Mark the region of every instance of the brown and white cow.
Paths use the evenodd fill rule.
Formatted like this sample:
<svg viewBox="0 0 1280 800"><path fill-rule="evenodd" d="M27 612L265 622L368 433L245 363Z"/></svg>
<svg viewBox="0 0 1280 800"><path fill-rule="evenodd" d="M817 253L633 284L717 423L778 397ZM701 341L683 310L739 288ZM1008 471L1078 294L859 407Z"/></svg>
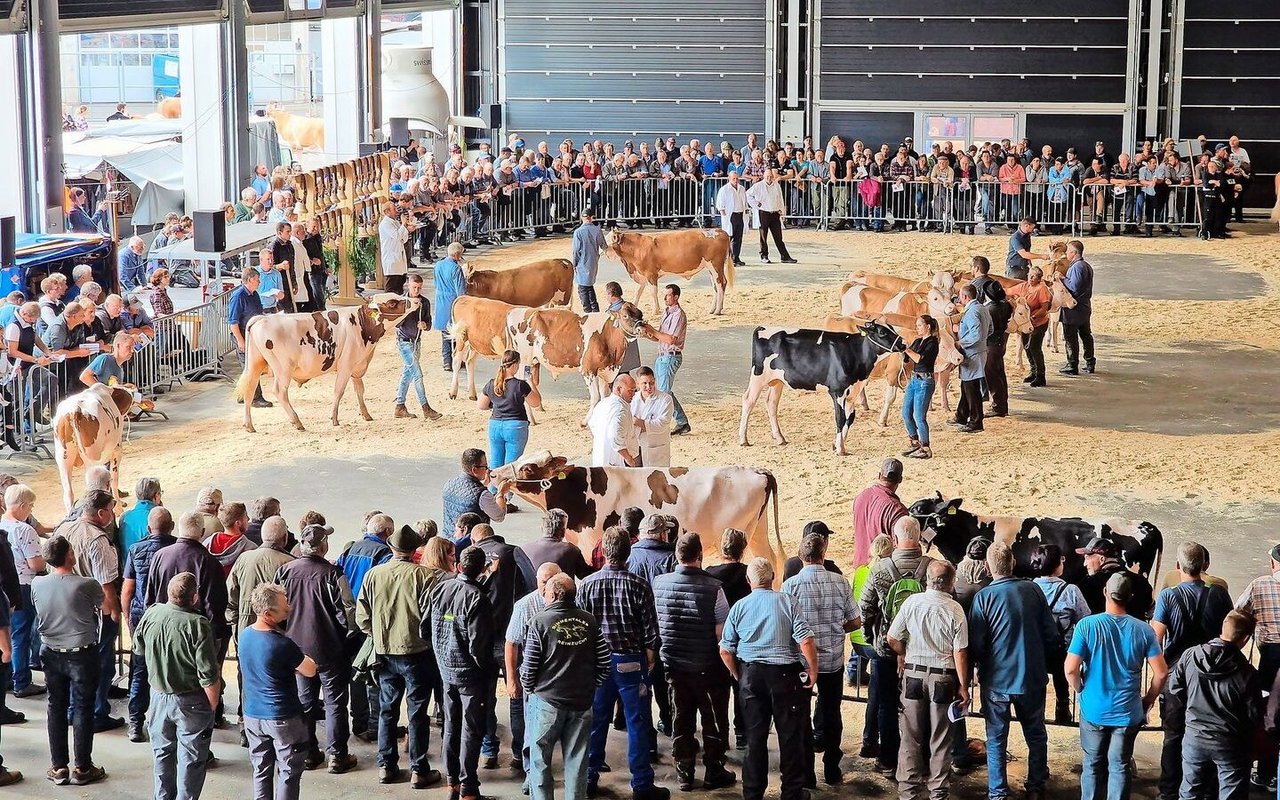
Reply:
<svg viewBox="0 0 1280 800"><path fill-rule="evenodd" d="M65 398L58 404L53 421L55 445L55 458L61 481L65 506L68 512L74 507L72 475L73 468L102 464L110 468L113 497L119 500L119 474L126 417L134 401L133 390L120 386L109 386L99 383Z"/></svg>
<svg viewBox="0 0 1280 800"><path fill-rule="evenodd" d="M449 399L457 399L461 367L465 363L468 376L468 392L471 400L476 400L475 364L477 357L500 358L503 351L509 348L509 335L507 331L507 317L516 307L509 303L480 297L462 296L455 301L451 313L452 319L447 332L453 343L453 368Z"/></svg>
<svg viewBox="0 0 1280 800"><path fill-rule="evenodd" d="M952 293L957 276L954 272L946 271L935 272L928 280L920 280L879 273L874 273L858 270L850 274L848 281L842 289L842 294L854 285L862 285L894 292L908 292L918 294L926 294L930 288L937 288L946 293Z"/></svg>
<svg viewBox="0 0 1280 800"><path fill-rule="evenodd" d="M466 277L466 295L500 301L516 306L536 307L549 304L572 307L574 270L572 262L567 259L556 258L537 261L509 269L497 270L485 270L479 269L469 272Z"/></svg>
<svg viewBox="0 0 1280 800"><path fill-rule="evenodd" d="M887 313L915 317L925 314L933 314L936 318L939 313L948 316L956 311L951 298L932 284L925 293L897 292L852 283L842 285L840 313L846 317L861 314L876 316Z"/></svg>
<svg viewBox="0 0 1280 800"><path fill-rule="evenodd" d="M538 309L515 307L509 313L507 319L507 335L511 347L520 353L522 365L531 368L531 382L537 386L541 366L545 366L554 378L567 371L578 371L586 381L590 394L590 409L608 393L608 385L616 376L625 356L628 343L639 337L644 317L635 305L625 302L617 312L599 312L579 314L567 309L542 308Z"/></svg>
<svg viewBox="0 0 1280 800"><path fill-rule="evenodd" d="M581 548L588 562L605 529L618 524L622 510L634 506L648 513L672 514L685 531L698 533L709 563L715 561L724 528L736 528L748 534L748 557L760 556L770 560L781 575L785 551L780 538L777 519L778 487L774 475L766 469L745 466L640 468L574 466L565 457L555 457L544 451L494 471L494 478L514 480L513 491L541 509L562 509L568 516L569 537ZM774 537L770 540L767 510L772 501L774 513Z"/></svg>
<svg viewBox="0 0 1280 800"><path fill-rule="evenodd" d="M302 385L323 374L336 373L336 380L331 422L338 425L338 409L348 381L354 385L361 415L366 420L372 420L364 401L363 379L379 341L406 315L418 307L418 300L389 293L372 295L367 305L319 312L265 315L252 319L246 333L246 364L234 394L245 406L244 428L249 432L254 432L251 416L251 403L264 373L269 370L274 378L275 393L296 429L305 429L289 400L288 391L292 382Z"/></svg>
<svg viewBox="0 0 1280 800"><path fill-rule="evenodd" d="M734 267L730 252L731 237L720 228L713 228L649 234L612 230L605 236L609 254L619 260L638 286L635 302L638 306L645 289L651 289L655 313L661 313L658 295L658 283L661 275L673 275L690 279L705 269L712 271L714 296L711 314L722 314L726 289L734 284Z"/></svg>

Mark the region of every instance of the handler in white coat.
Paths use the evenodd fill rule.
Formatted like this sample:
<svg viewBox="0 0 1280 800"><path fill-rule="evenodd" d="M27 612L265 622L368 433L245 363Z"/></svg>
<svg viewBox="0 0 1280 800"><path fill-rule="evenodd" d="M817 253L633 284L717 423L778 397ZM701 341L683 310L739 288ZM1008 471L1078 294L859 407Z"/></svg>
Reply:
<svg viewBox="0 0 1280 800"><path fill-rule="evenodd" d="M638 390L631 402L631 410L637 428L642 464L646 467L666 467L671 465L671 428L674 416L674 405L672 395L658 390L653 370L643 365L633 371Z"/></svg>
<svg viewBox="0 0 1280 800"><path fill-rule="evenodd" d="M630 375L622 373L614 380L611 394L597 403L588 416L587 424L593 436L592 466L640 466L640 450L637 428L629 405L636 392L636 383Z"/></svg>

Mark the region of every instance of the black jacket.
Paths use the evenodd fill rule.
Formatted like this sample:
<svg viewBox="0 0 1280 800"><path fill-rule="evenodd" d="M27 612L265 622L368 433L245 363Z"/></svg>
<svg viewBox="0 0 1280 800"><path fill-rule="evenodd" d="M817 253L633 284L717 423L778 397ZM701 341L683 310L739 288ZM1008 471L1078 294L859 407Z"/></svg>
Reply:
<svg viewBox="0 0 1280 800"><path fill-rule="evenodd" d="M515 600L531 591L535 587L526 585L525 572L518 563L523 556L519 548L509 544L499 535L495 534L479 541L473 541L473 545L485 552L488 564L488 573L481 578L480 584L487 594L491 607L496 631L504 633L511 618ZM505 643L503 636L494 636L493 643L496 658L502 655Z"/></svg>
<svg viewBox="0 0 1280 800"><path fill-rule="evenodd" d="M443 683L459 686L474 686L496 671L494 656L495 627L492 606L481 585L459 574L455 579L441 581L431 590L428 611L422 619L420 634L431 643Z"/></svg>
<svg viewBox="0 0 1280 800"><path fill-rule="evenodd" d="M145 607L166 601L168 582L182 572L192 572L197 584L197 599L194 609L209 619L215 636L226 639L230 634L230 627L226 617L228 594L225 574L221 562L207 550L199 540L178 538L175 543L157 552L151 562L146 583Z"/></svg>
<svg viewBox="0 0 1280 800"><path fill-rule="evenodd" d="M611 654L600 627L594 616L578 608L572 601L562 600L553 604L530 621L524 644L520 680L524 690L557 707L577 711L591 709L596 688L605 680L611 669Z"/></svg>
<svg viewBox="0 0 1280 800"><path fill-rule="evenodd" d="M1185 652L1171 671L1167 691L1185 706L1186 719L1184 736L1202 743L1249 748L1262 706L1261 689L1256 670L1240 650L1220 639L1214 639L1208 643L1194 647ZM1267 707L1267 722L1269 729L1273 728L1278 703L1274 691Z"/></svg>
<svg viewBox="0 0 1280 800"><path fill-rule="evenodd" d="M322 666L348 661L349 634L354 630L354 604L346 578L341 568L316 555L298 558L282 565L274 581L284 587L291 611L284 631L305 654Z"/></svg>
<svg viewBox="0 0 1280 800"><path fill-rule="evenodd" d="M740 562L727 562L706 568L707 573L721 581L728 602L731 607L750 594L751 589L746 577L746 565Z"/></svg>
<svg viewBox="0 0 1280 800"><path fill-rule="evenodd" d="M1093 613L1101 613L1106 610L1105 593L1105 586L1111 575L1127 569L1117 560L1111 560L1103 563L1098 573L1084 576L1080 586L1083 597ZM1150 619L1153 608L1153 590L1147 579L1138 573L1128 570L1132 583L1133 593L1126 607L1126 613L1142 620Z"/></svg>

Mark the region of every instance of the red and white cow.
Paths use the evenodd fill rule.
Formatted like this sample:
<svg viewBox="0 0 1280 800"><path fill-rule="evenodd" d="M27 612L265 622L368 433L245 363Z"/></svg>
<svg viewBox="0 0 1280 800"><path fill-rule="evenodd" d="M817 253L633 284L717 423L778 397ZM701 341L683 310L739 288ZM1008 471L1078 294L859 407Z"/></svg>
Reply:
<svg viewBox="0 0 1280 800"><path fill-rule="evenodd" d="M734 266L730 251L731 238L723 229L715 228L650 234L612 230L605 236L609 254L621 261L628 273L639 285L635 301L637 306L645 289L651 289L655 313L661 313L657 285L661 275L674 275L690 279L705 269L711 271L715 295L711 314L722 314L726 289L734 284Z"/></svg>
<svg viewBox="0 0 1280 800"><path fill-rule="evenodd" d="M112 495L119 501L119 474L126 417L134 401L133 390L119 386L107 386L100 383L65 398L58 404L53 421L55 445L55 458L62 485L64 504L68 512L74 507L74 492L72 486L72 472L74 468L102 464L110 468Z"/></svg>

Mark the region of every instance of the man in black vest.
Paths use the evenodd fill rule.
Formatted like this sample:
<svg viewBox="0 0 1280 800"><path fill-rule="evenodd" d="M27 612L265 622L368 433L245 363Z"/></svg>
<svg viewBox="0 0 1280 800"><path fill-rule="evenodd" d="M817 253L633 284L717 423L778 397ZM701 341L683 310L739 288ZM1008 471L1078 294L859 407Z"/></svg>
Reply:
<svg viewBox="0 0 1280 800"><path fill-rule="evenodd" d="M348 691L350 680L349 636L354 627L354 599L342 569L327 561L329 525L306 526L301 535L301 557L281 566L275 582L284 587L291 611L285 632L318 666L314 677L298 676L298 688L311 744L303 766L308 770L317 768L326 761L316 739L316 722L320 715L322 693L328 743L328 771L334 774L345 773L355 766L357 759L348 749L350 730L348 714Z"/></svg>
<svg viewBox="0 0 1280 800"><path fill-rule="evenodd" d="M697 716L701 711L704 788L710 790L731 786L736 782L736 774L724 768L728 730L729 675L718 654L718 643L729 608L721 583L702 569L702 546L698 534L687 533L679 537L675 549L679 564L672 572L656 577L652 582L661 641L660 656L666 667L674 709L672 750L681 791L692 791L698 743L695 737Z"/></svg>
<svg viewBox="0 0 1280 800"><path fill-rule="evenodd" d="M508 484L500 481L498 496L489 491L490 471L485 451L475 448L469 448L462 453L461 460L462 472L447 482L442 488L443 516L441 522L441 530L451 534L458 519L464 513L479 514L483 523L500 522L506 517L506 504L496 499L511 488Z"/></svg>

